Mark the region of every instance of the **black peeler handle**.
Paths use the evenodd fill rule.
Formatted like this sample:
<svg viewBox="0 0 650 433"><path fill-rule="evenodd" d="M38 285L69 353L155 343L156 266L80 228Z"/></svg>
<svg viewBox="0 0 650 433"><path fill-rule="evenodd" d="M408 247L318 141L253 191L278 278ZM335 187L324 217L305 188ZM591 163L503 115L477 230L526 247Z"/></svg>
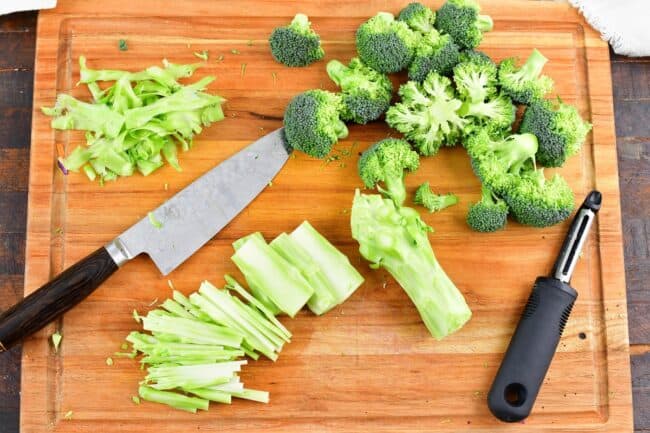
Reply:
<svg viewBox="0 0 650 433"><path fill-rule="evenodd" d="M488 406L495 417L506 422L515 422L526 418L531 411L548 369L577 296L577 292L570 286L554 278L539 277L536 281L523 313L509 345L488 395Z"/></svg>

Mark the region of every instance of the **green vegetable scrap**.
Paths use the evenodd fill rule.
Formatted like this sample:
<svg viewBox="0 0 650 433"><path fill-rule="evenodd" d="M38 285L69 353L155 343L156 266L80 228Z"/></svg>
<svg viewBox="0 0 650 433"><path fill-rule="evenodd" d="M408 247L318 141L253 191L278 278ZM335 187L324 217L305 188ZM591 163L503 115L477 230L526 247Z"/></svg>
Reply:
<svg viewBox="0 0 650 433"><path fill-rule="evenodd" d="M291 67L302 67L310 64L323 58L324 51L321 45L320 36L311 28L311 24L308 17L303 14L297 14L289 25L275 28L271 34L269 39L269 43L272 56L278 62Z"/></svg>
<svg viewBox="0 0 650 433"><path fill-rule="evenodd" d="M433 193L430 187L429 182L425 182L417 188L414 198L414 203L423 206L431 212L436 212L458 203L458 197L454 194L451 193L440 195Z"/></svg>
<svg viewBox="0 0 650 433"><path fill-rule="evenodd" d="M89 179L99 178L100 183L123 176L130 176L137 170L143 175L149 175L167 162L176 170L180 170L177 154L177 147L187 151L192 145L193 137L205 127L224 118L221 106L224 100L218 96L209 94L203 91L215 78L206 77L190 85L183 85L177 81L192 75L198 65L178 65L163 60L163 67L153 66L138 72L114 70L92 70L87 67L83 55L80 60L80 83L87 84L93 96L93 102L83 102L63 93L59 95L53 108L42 107L43 113L52 117L51 126L56 129L77 129L86 131L86 146L78 146L66 157L58 160L64 172L83 170ZM114 81L113 85L104 90L99 89L99 81Z"/></svg>
<svg viewBox="0 0 650 433"><path fill-rule="evenodd" d="M208 61L209 57L209 53L208 50L203 50L200 52L196 52L192 53L198 58L203 60L204 61Z"/></svg>
<svg viewBox="0 0 650 433"><path fill-rule="evenodd" d="M118 42L118 49L121 51L126 51L128 50L128 46L127 41L126 39L120 39Z"/></svg>
<svg viewBox="0 0 650 433"><path fill-rule="evenodd" d="M240 51L236 49L232 49L230 50L231 54L235 54L236 55L240 54Z"/></svg>
<svg viewBox="0 0 650 433"><path fill-rule="evenodd" d="M360 243L359 251L364 258L371 262L371 267L376 268L383 267L393 276L406 292L415 305L428 330L434 338L441 339L461 328L471 318L471 312L463 296L441 267L434 254L427 234L433 230L427 226L414 209L396 206L392 200L383 198L379 195L363 195L357 190L354 198L351 216L352 237Z"/></svg>
<svg viewBox="0 0 650 433"><path fill-rule="evenodd" d="M163 224L157 219L153 213L154 212L148 212L148 218L151 225L157 229L161 229L163 226Z"/></svg>
<svg viewBox="0 0 650 433"><path fill-rule="evenodd" d="M54 349L55 353L58 352L59 347L62 340L62 336L57 330L56 332L52 334L51 339Z"/></svg>

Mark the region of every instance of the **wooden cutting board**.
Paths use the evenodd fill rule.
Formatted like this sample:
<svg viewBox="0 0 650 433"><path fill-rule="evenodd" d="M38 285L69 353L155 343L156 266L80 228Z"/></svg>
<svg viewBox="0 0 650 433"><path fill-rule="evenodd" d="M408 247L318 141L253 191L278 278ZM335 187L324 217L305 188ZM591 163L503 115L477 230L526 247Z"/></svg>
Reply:
<svg viewBox="0 0 650 433"><path fill-rule="evenodd" d="M269 239L307 219L346 253L366 277L366 283L343 305L321 318L304 311L296 319L282 319L295 336L275 364L265 360L251 363L242 376L248 386L271 391L270 405L238 401L229 406L215 405L211 412L191 415L146 402L136 407L131 401L143 373L132 360L117 359L111 367L104 362L136 326L131 317L131 310L146 311L153 301L170 296L168 281L145 256L128 264L83 303L24 344L22 382L21 427L22 433L61 432L288 432L507 431L511 432L632 431L632 420L625 287L608 47L577 13L565 5L546 2L483 2L484 11L494 17L495 29L485 37L481 48L497 60L514 55L525 56L536 46L551 60L544 71L555 79L558 95L574 105L595 125L582 152L560 170L574 188L578 202L592 187L604 192L604 205L572 281L580 295L532 415L524 424L505 425L493 418L486 407L486 394L536 276L549 272L568 224L540 230L511 223L505 231L487 235L471 232L463 222L468 204L479 198L479 185L462 148L445 149L436 157L423 159L420 170L406 179L410 191L426 179L440 192L454 191L461 203L441 213L422 215L437 231L430 237L438 258L467 299L475 315L461 331L438 343L430 337L406 295L385 272L369 270L350 235L349 212L355 187L362 185L356 173L357 153L390 132L384 123L350 127L350 137L339 144L338 159L325 162L297 154L259 197L215 238L168 277L178 289L190 293L205 279L221 285L224 272L238 274L230 259L232 240L259 229ZM344 60L354 55L354 31L361 22L381 9L397 13L406 1L343 2L330 0L308 2L116 0L99 4L80 0L60 0L57 9L39 15L33 119L26 273L27 294L66 267L108 241L215 164L281 124L284 106L292 95L309 88L335 89L325 73L325 61L336 58ZM75 173L65 177L55 166L55 157L84 141L80 132L54 132L39 107L52 105L59 91L88 99L85 89L76 87L79 55L86 55L90 67L139 70L167 58L178 63L197 61L192 52L209 49L210 61L196 75L217 75L210 90L227 98L227 119L203 131L193 150L181 156L182 174L167 167L146 178L137 176L100 186ZM307 13L323 39L327 58L304 69L287 69L271 60L266 39L273 27L287 22L297 12ZM58 355L54 353L47 339L57 329L64 338ZM128 52L118 51L118 39L128 40Z"/></svg>

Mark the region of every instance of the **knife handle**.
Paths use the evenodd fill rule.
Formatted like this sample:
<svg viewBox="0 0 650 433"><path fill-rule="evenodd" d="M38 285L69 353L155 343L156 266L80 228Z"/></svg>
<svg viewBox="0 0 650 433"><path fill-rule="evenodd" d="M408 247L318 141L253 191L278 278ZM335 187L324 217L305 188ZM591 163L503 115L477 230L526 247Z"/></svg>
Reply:
<svg viewBox="0 0 650 433"><path fill-rule="evenodd" d="M55 278L0 315L0 353L9 349L17 343L39 330L83 300L119 268L105 247L101 247L60 274Z"/></svg>
<svg viewBox="0 0 650 433"><path fill-rule="evenodd" d="M527 417L530 413L554 355L578 293L570 286L554 278L538 277L490 390L488 394L488 405L491 412L501 421L510 422L520 421Z"/></svg>

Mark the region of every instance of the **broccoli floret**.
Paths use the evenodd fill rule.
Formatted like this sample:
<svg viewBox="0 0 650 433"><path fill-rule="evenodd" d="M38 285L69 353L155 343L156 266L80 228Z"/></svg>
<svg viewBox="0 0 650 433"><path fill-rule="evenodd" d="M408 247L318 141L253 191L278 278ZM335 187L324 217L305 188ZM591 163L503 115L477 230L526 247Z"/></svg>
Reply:
<svg viewBox="0 0 650 433"><path fill-rule="evenodd" d="M519 67L516 66L517 58L508 58L503 60L499 66L498 77L499 83L502 88L516 103L529 104L542 98L553 89L553 80L549 77L544 75L540 75L542 70L548 59L541 54L537 49L534 49L523 66Z"/></svg>
<svg viewBox="0 0 650 433"><path fill-rule="evenodd" d="M465 101L458 111L458 114L466 118L470 118L472 122L463 130L466 134L475 132L476 130L483 129L489 124L492 128L508 130L514 122L516 115L516 109L509 97L503 94L499 95L486 101L479 101L475 102Z"/></svg>
<svg viewBox="0 0 650 433"><path fill-rule="evenodd" d="M297 14L288 26L280 27L275 28L271 34L269 40L271 53L275 60L290 67L300 67L308 65L323 58L324 51L320 43L320 37L312 28L307 16L303 14Z"/></svg>
<svg viewBox="0 0 650 433"><path fill-rule="evenodd" d="M304 92L296 96L289 102L284 115L284 132L289 145L316 158L323 158L330 152L333 146L339 139L347 137L348 130L345 124L340 120L339 115L343 107L342 101L339 95L323 90L317 89Z"/></svg>
<svg viewBox="0 0 650 433"><path fill-rule="evenodd" d="M351 223L352 235L359 243L359 252L374 268L383 267L393 276L408 295L416 307L427 328L434 338L441 339L461 328L471 318L471 312L461 293L447 275L436 258L428 238L428 233L432 230L420 217L417 211L411 208L396 206L394 202L375 194L371 195L360 194L357 189L351 212Z"/></svg>
<svg viewBox="0 0 650 433"><path fill-rule="evenodd" d="M493 232L504 228L507 222L508 206L505 201L496 196L488 187L482 186L482 196L479 202L470 205L466 219L467 223L472 230L480 232Z"/></svg>
<svg viewBox="0 0 650 433"><path fill-rule="evenodd" d="M351 120L357 123L363 124L377 119L388 109L392 95L392 84L387 75L380 73L365 65L357 58L353 58L347 67L337 60L330 61L327 65L328 76L342 89L343 109L341 116L344 120Z"/></svg>
<svg viewBox="0 0 650 433"><path fill-rule="evenodd" d="M434 29L433 25L435 20L435 12L431 9L418 2L412 2L400 11L397 20L405 22L413 30L426 34Z"/></svg>
<svg viewBox="0 0 650 433"><path fill-rule="evenodd" d="M482 183L501 196L509 187L512 183L516 181L522 173L533 168L535 161L535 156L538 146L536 137L531 134L512 135L505 137L492 134L490 130L484 129L469 137L465 142L465 146L472 161L473 168Z"/></svg>
<svg viewBox="0 0 650 433"><path fill-rule="evenodd" d="M548 167L558 167L563 165L567 158L578 153L587 135L591 128L591 124L583 120L575 107L559 101L555 104L549 101L542 100L527 107L519 131L533 133L538 137L539 145L537 160L541 165Z"/></svg>
<svg viewBox="0 0 650 433"><path fill-rule="evenodd" d="M546 180L542 169L526 171L504 191L503 197L507 203L515 219L522 224L538 227L545 227L554 225L568 218L574 209L574 196L570 187L560 175L555 174L550 180Z"/></svg>
<svg viewBox="0 0 650 433"><path fill-rule="evenodd" d="M438 11L436 15L435 26L439 31L451 35L455 43L462 48L471 49L479 45L485 32L491 31L493 27L493 22L490 16L479 14L480 8L477 2L473 0L448 0Z"/></svg>
<svg viewBox="0 0 650 433"><path fill-rule="evenodd" d="M418 44L415 51L415 55L408 71L409 79L417 81L423 81L430 72L436 72L442 75L449 75L454 67L459 61L459 50L457 46L449 35L442 35L436 31L432 30L424 36Z"/></svg>
<svg viewBox="0 0 650 433"><path fill-rule="evenodd" d="M359 56L365 64L382 73L393 73L405 69L412 60L419 37L417 33L412 31L405 22L395 20L392 14L385 12L380 12L361 25L356 32L356 45Z"/></svg>
<svg viewBox="0 0 650 433"><path fill-rule="evenodd" d="M376 143L362 153L358 163L358 172L366 187L371 188L377 187L380 192L394 201L397 206L401 206L404 202L406 197L404 178L407 171L415 171L419 166L419 155L412 150L408 142L400 139L388 138ZM381 187L380 183L384 183L385 187Z"/></svg>
<svg viewBox="0 0 650 433"><path fill-rule="evenodd" d="M482 102L487 98L492 98L497 92L497 69L495 64L480 57L465 56L466 60L457 64L453 70L453 77L458 92L461 99L473 102Z"/></svg>
<svg viewBox="0 0 650 433"><path fill-rule="evenodd" d="M421 83L410 81L401 86L398 93L402 100L389 108L386 114L386 120L389 125L405 135L407 140L413 143L420 154L428 156L436 154L442 145L454 146L460 138L463 127L467 125L468 121L462 118L457 112L462 103L457 97L449 79L433 72Z"/></svg>
<svg viewBox="0 0 650 433"><path fill-rule="evenodd" d="M441 195L435 194L430 187L429 182L425 182L417 188L414 198L414 203L422 206L429 210L431 213L439 211L458 203L458 197L452 193Z"/></svg>
<svg viewBox="0 0 650 433"><path fill-rule="evenodd" d="M460 56L460 62L485 63L490 63L493 65L495 65L494 61L486 54L481 51L473 49L465 50L461 51Z"/></svg>

